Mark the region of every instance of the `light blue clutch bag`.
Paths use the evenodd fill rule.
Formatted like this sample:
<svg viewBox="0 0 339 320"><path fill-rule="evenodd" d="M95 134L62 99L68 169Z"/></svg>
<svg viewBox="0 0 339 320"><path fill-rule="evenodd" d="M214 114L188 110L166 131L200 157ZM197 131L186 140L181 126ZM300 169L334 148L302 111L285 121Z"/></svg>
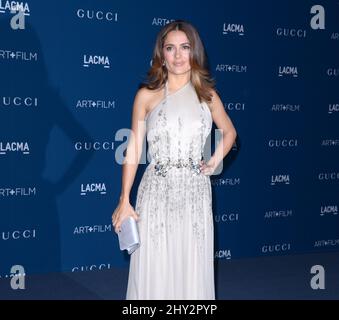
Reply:
<svg viewBox="0 0 339 320"><path fill-rule="evenodd" d="M118 234L119 244L120 250L127 250L128 254L132 254L138 247L139 249L140 243L139 234L136 220L132 217L128 217L122 222L121 226L121 230Z"/></svg>

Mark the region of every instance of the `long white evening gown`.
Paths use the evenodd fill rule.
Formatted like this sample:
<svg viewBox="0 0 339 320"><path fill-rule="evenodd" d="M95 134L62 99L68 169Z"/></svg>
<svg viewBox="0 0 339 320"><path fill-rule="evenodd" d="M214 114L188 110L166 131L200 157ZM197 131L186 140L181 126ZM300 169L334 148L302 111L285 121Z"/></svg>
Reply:
<svg viewBox="0 0 339 320"><path fill-rule="evenodd" d="M211 188L210 177L199 172L199 162L202 157L205 143L212 127L212 117L206 102L200 103L193 85L190 81L172 94L168 94L168 82L165 86L165 97L146 117L146 133L148 145L148 155L150 162L145 171L138 188L135 210L139 216L138 224L141 247L131 254L126 299L155 299L159 300L172 299L215 299L214 276L214 237Z"/></svg>

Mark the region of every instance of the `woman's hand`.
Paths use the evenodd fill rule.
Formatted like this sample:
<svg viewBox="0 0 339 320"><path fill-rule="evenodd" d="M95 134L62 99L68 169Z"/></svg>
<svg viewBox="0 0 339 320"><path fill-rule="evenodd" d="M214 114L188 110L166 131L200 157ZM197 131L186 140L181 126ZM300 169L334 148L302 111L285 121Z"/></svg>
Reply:
<svg viewBox="0 0 339 320"><path fill-rule="evenodd" d="M115 232L118 233L121 229L121 225L122 223L127 217L132 216L136 221L139 220L139 217L133 208L128 201L120 201L118 206L114 211L112 215L112 223L115 229Z"/></svg>
<svg viewBox="0 0 339 320"><path fill-rule="evenodd" d="M214 159L212 158L210 158L210 159L206 164L203 159L200 163L200 170L202 174L209 176L213 174L217 166Z"/></svg>

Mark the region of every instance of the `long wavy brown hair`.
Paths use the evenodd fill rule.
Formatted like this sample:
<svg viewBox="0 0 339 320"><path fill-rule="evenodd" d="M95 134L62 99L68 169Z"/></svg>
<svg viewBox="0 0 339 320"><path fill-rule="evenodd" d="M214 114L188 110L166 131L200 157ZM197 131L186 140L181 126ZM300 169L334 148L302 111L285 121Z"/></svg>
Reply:
<svg viewBox="0 0 339 320"><path fill-rule="evenodd" d="M189 23L183 20L175 20L163 27L159 32L157 36L155 46L153 51L152 64L151 68L147 71L147 77L146 81L142 83L140 87L145 87L152 90L158 89L164 86L168 78L168 72L166 66L163 65L164 58L163 53L163 46L168 33L174 30L179 30L185 33L190 43L190 55L191 77L191 81L195 89L200 102L204 101L211 102L212 96L210 89L214 89L215 85L215 81L211 76L207 66L207 60L205 50L197 30Z"/></svg>

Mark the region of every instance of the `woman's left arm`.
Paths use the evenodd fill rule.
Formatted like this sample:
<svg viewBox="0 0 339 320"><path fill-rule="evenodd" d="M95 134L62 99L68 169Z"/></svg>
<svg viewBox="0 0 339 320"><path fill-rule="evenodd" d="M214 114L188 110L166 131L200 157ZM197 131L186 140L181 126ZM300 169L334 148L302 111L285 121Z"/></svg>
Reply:
<svg viewBox="0 0 339 320"><path fill-rule="evenodd" d="M207 163L203 164L201 168L202 173L207 175L211 175L215 170L223 159L229 152L232 147L237 135L236 131L231 120L227 114L225 110L222 102L219 96L214 89L212 91L212 101L208 104L210 109L213 121L222 134L222 138L220 142L216 148L214 153Z"/></svg>

